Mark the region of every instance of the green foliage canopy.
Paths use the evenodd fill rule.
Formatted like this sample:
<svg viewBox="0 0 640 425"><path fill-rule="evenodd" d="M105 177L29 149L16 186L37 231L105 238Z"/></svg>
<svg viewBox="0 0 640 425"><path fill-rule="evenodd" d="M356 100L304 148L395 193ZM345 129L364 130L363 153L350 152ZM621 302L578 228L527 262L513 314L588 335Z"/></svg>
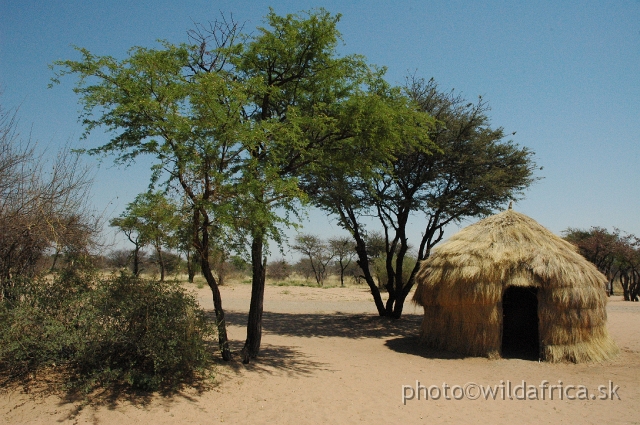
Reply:
<svg viewBox="0 0 640 425"><path fill-rule="evenodd" d="M414 78L409 80L402 95L391 91L389 98L413 106L413 110L396 106L395 109L405 113L394 115L395 119L402 119L401 131L397 132L393 159L376 162L376 157L369 157L373 162L364 168L345 168L333 163L322 172L309 176L308 188L317 206L337 216L341 225L352 234L356 243L358 262L370 287L380 314L400 317L404 301L413 285L413 280L421 259L427 258L432 247L443 238L444 225L464 219L488 214L507 201L518 197L534 180L532 176L535 165L530 151L504 139L502 128L492 129L486 114L488 107L484 101L473 104L452 93L441 92L434 82ZM377 217L384 231L387 302L384 306L370 269L374 251L367 241L366 217ZM426 224L418 248L416 265L405 264L409 247L407 224L413 215L425 216ZM416 142L424 132L437 147L429 149ZM428 126L416 119L420 114L433 118ZM405 265L412 270L409 274L404 269Z"/></svg>

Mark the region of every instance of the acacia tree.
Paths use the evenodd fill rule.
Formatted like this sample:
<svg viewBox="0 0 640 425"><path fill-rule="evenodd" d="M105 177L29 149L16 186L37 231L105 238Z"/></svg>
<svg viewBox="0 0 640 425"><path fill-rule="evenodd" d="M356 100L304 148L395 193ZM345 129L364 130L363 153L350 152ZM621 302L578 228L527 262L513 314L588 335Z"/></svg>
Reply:
<svg viewBox="0 0 640 425"><path fill-rule="evenodd" d="M279 16L271 10L266 19L267 26L259 28L256 34L247 38L230 60L238 78L248 89L248 106L245 110L247 119L255 129L247 160L243 165L241 184L244 195L237 198L243 227L249 236L252 264L252 293L245 346L242 351L243 362L247 362L258 354L261 337L261 323L265 281L265 246L269 238L280 241L279 225L289 225L289 216L297 213L296 206L307 201L299 182L300 175L314 172L329 162L339 161L353 163L358 156L345 156L344 152L369 149L387 154L389 126L399 124L386 116L393 108L382 106L383 101L374 90L364 91L363 86L380 84L381 73L372 72L359 56L338 57L336 49L340 35L336 27L339 17L320 9L302 14ZM257 81L261 84L246 84Z"/></svg>
<svg viewBox="0 0 640 425"><path fill-rule="evenodd" d="M613 279L612 273L621 244L621 237L620 232L617 228L612 232L600 227L592 227L591 229L585 230L574 228L568 228L563 233L566 240L577 246L580 252L587 260L591 262L604 274Z"/></svg>
<svg viewBox="0 0 640 425"><path fill-rule="evenodd" d="M146 192L138 195L133 202L127 205L126 210L119 218L111 220L111 225L119 228L135 246L133 254L134 264L134 275L138 276L139 270L139 250L148 243L154 247L160 272L160 280L165 281L165 265L163 255L163 247L171 248L176 245L175 236L180 224L180 219L177 214L177 207L160 192Z"/></svg>
<svg viewBox="0 0 640 425"><path fill-rule="evenodd" d="M266 265L264 247L269 236L278 240L277 223L287 223L287 218L276 215L279 208L295 214L294 204L305 201L297 182L297 176L301 169L323 163L332 149L338 149L352 135L344 121L345 108L358 88L358 73L365 67L360 59L353 57L339 58L335 52L339 35L336 26L340 16L332 16L324 10L309 12L304 16L290 14L283 17L276 15L272 9L266 18L267 27L261 27L243 46L234 63L241 81L261 81L263 85L255 85L249 94L252 107L247 110L247 118L257 126L271 130L257 138L250 150L250 159L243 174L248 196L244 197L242 211L250 211L252 218L251 228L247 229L250 235L252 267L252 292L246 340L242 355L245 363L258 354L261 340L261 327Z"/></svg>
<svg viewBox="0 0 640 425"><path fill-rule="evenodd" d="M632 235L624 235L621 239L616 255L616 267L621 285L623 290L623 299L626 301L640 301L640 240L636 237ZM613 284L615 277L615 272L613 278L610 282L610 294L613 294Z"/></svg>
<svg viewBox="0 0 640 425"><path fill-rule="evenodd" d="M179 225L179 219L176 205L160 192L148 192L138 195L134 201L133 213L139 215L142 219L144 234L156 251L157 261L160 271L160 280L164 282L166 271L166 266L162 248L172 249L176 244L175 235Z"/></svg>
<svg viewBox="0 0 640 425"><path fill-rule="evenodd" d="M139 217L129 215L126 210L120 217L117 217L110 220L110 226L118 228L134 246L133 252L130 254L133 259L133 273L135 277L139 276L140 270L140 265L141 249L145 246L146 242L143 238L143 232L141 231L142 225Z"/></svg>
<svg viewBox="0 0 640 425"><path fill-rule="evenodd" d="M329 246L317 236L309 234L298 234L295 238L295 242L291 248L307 257L315 278L318 285L322 286L326 277L326 268L334 257L334 254L329 250Z"/></svg>
<svg viewBox="0 0 640 425"><path fill-rule="evenodd" d="M313 271L309 259L302 256L293 266L293 270L299 275L305 278L304 279L308 281L312 277Z"/></svg>
<svg viewBox="0 0 640 425"><path fill-rule="evenodd" d="M355 252L351 238L347 236L340 237L333 237L328 240L328 245L331 252L331 257L336 259L339 270L341 286L344 286L344 275L346 270L352 262Z"/></svg>
<svg viewBox="0 0 640 425"><path fill-rule="evenodd" d="M128 268L130 266L132 257L132 251L125 249L117 249L109 252L106 257L106 262L108 266L118 269Z"/></svg>
<svg viewBox="0 0 640 425"><path fill-rule="evenodd" d="M487 115L488 105L481 99L474 105L452 92L442 93L433 81L409 78L404 91L418 110L435 118L435 124L429 130L429 137L440 149L429 151L417 149L406 143L399 145L395 159L389 163L381 163L370 174L360 174L344 170L328 169L313 181L311 188L318 206L337 216L341 225L350 232L356 243L358 263L371 290L380 315L400 318L406 298L413 286L420 261L428 257L433 246L442 239L445 225L464 219L489 214L507 201L516 197L533 182L532 174L535 167L531 151L504 140L504 133L501 128L491 129ZM385 243L386 287L389 296L387 302L383 303L370 271L371 257L367 243L367 231L362 217L376 216L383 230ZM409 244L407 225L411 216L421 214L426 220L425 229L418 244L417 261L408 275L404 270Z"/></svg>
<svg viewBox="0 0 640 425"><path fill-rule="evenodd" d="M230 202L234 195L234 181L244 146L237 141L245 139L248 130L242 117L245 104L244 87L220 66L205 73L195 72L199 47L164 43L161 49L132 48L127 59L119 60L109 56L97 57L85 49L78 49L82 56L80 61L69 60L56 62L58 69L54 82L62 75L74 74L80 77L74 89L85 109L81 117L86 129L85 137L100 126L115 134L108 143L87 151L91 154L113 154L117 164L132 163L142 154L154 157L152 183L176 189L189 205L191 213L192 243L199 256L199 261L203 275L212 291L220 349L225 360L232 359L227 338L225 317L218 285L209 262L210 240L229 224L232 214Z"/></svg>
<svg viewBox="0 0 640 425"><path fill-rule="evenodd" d="M192 207L191 209L187 203L178 209L179 220L177 229L174 235L175 237L176 247L179 253L184 254L186 262L187 268L188 282L193 283L198 263L198 256L193 245L193 239L194 239L192 222L191 218L193 217Z"/></svg>

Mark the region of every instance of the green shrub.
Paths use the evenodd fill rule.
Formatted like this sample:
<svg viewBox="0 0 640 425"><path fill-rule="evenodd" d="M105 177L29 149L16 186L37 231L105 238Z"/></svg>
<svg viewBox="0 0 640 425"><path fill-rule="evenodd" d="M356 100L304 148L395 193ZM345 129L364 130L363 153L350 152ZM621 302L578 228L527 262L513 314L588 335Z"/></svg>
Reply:
<svg viewBox="0 0 640 425"><path fill-rule="evenodd" d="M14 377L34 374L41 368L52 365L65 365L68 371L66 383L89 391L96 386L127 384L134 388L153 390L177 385L192 379L205 370L209 363L207 340L212 334L212 329L196 300L176 283L150 281L124 275L101 279L75 274L61 274L52 282L41 281L30 294L14 305L0 302L0 369Z"/></svg>
<svg viewBox="0 0 640 425"><path fill-rule="evenodd" d="M193 372L206 366L207 352L203 337L211 334L211 330L202 311L195 300L176 284L147 281L124 275L116 279L105 281L92 293L91 303L93 307L92 313L82 325L87 331L87 343L79 350L77 362L84 374L105 380L123 379L136 388L155 389L162 385L192 377Z"/></svg>
<svg viewBox="0 0 640 425"><path fill-rule="evenodd" d="M54 364L64 364L70 360L78 344L76 330L70 327L78 302L89 290L87 283L75 274L64 273L53 281L38 278L22 279L20 283L21 293L20 297L0 302L0 369L13 378L36 372L40 368Z"/></svg>

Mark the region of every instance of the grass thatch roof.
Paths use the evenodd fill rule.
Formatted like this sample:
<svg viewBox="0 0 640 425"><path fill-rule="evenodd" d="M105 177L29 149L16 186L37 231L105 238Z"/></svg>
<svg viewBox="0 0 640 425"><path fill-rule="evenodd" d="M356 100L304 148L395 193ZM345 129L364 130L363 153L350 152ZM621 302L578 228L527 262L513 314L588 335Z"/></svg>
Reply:
<svg viewBox="0 0 640 425"><path fill-rule="evenodd" d="M440 246L424 261L416 278L418 285L413 301L425 307L425 317L421 331L422 340L433 346L474 355L498 356L500 352L502 325L502 298L504 289L509 286L532 286L538 288L538 314L541 354L544 359L552 361L599 361L607 358L617 351L606 330L606 295L604 287L606 279L596 268L579 254L574 246L552 233L529 217L509 209L465 228Z"/></svg>

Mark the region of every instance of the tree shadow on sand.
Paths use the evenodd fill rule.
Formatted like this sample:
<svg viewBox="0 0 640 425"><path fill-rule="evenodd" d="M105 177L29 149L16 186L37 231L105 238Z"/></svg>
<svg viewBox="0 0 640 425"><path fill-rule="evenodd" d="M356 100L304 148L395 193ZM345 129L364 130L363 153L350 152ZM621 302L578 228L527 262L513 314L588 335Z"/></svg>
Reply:
<svg viewBox="0 0 640 425"><path fill-rule="evenodd" d="M431 359L460 359L468 356L429 348L419 342L418 335L423 316L415 314L407 314L396 320L375 315L342 313L327 313L303 314L264 312L263 319L263 332L286 336L315 338L313 337L338 337L354 339L371 338L386 339L384 345L391 350L399 353L408 354ZM224 313L228 324L238 326L246 326L247 313L228 311ZM270 353L261 351L258 361L266 361ZM237 351L241 349L239 344Z"/></svg>
<svg viewBox="0 0 640 425"><path fill-rule="evenodd" d="M308 376L318 371L334 371L327 367L328 364L315 360L307 354L297 349L297 347L289 346L266 344L262 344L259 356L250 363L246 364L241 364L238 354L242 348L244 342L238 341L230 341L231 352L235 354L233 361L227 362L216 356L216 363L228 370L232 371L236 374L239 374L246 370L269 374L272 375L284 373L288 376ZM218 368L219 373L224 369Z"/></svg>
<svg viewBox="0 0 640 425"><path fill-rule="evenodd" d="M51 392L60 395L59 407L71 404L75 407L66 414L64 420L74 420L87 405L92 408L105 407L110 410L115 410L121 403L127 403L139 407L147 407L160 396L167 405L174 403L176 399L183 399L193 402L197 401L197 396L214 388L216 384L213 379L217 373L214 368L215 360L211 359L207 372L201 373L191 378L185 378L171 385L166 385L155 391L149 391L133 388L125 383L110 383L104 386L96 386L91 392L86 393L78 389L68 388L62 393L58 391Z"/></svg>
<svg viewBox="0 0 640 425"><path fill-rule="evenodd" d="M400 320L395 320L370 314L334 313L318 313L308 314L263 312L263 332L285 336L304 337L340 337L353 339L366 338L379 338L393 336L404 336L417 335L418 330L422 317L418 315L404 315ZM228 325L246 326L247 320L247 313L231 311L226 311L225 316ZM210 316L213 320L213 312Z"/></svg>
<svg viewBox="0 0 640 425"><path fill-rule="evenodd" d="M225 380L246 371L255 371L262 374L274 375L283 373L290 377L297 376L308 376L320 370L332 371L326 364L315 360L310 356L293 347L263 344L259 358L247 366L242 364L237 356L231 362L225 362L218 356L214 356L210 369L212 376L183 382L178 385L153 392L133 389L126 384L110 384L105 387L99 387L88 394L75 390L52 385L44 385L42 381L35 385L25 386L33 399L54 394L60 398L57 404L64 412L57 422L75 421L85 408L95 409L101 407L114 411L121 404L126 403L143 408L148 407L152 402L160 400L168 408L179 399L196 402L199 395L216 387ZM242 347L242 341L231 341L232 351L238 353ZM210 340L208 343L210 352L216 352L218 348L217 341Z"/></svg>
<svg viewBox="0 0 640 425"><path fill-rule="evenodd" d="M214 387L214 381L204 376L195 376L191 379L185 379L174 385L164 387L157 391L147 391L135 389L124 383L109 383L103 386L95 385L91 391L87 392L82 388L78 388L65 382L69 382L68 373L61 368L47 368L39 370L37 376L33 374L20 379L2 380L2 391L16 394L20 393L26 396L22 404L18 404L15 408L30 402L51 396L58 397L56 404L61 410L55 422L77 421L77 417L88 407L92 409L102 407L112 410L117 409L120 404L125 403L144 408L150 405L152 401L160 396L167 404L171 404L178 398L196 402L198 395Z"/></svg>

